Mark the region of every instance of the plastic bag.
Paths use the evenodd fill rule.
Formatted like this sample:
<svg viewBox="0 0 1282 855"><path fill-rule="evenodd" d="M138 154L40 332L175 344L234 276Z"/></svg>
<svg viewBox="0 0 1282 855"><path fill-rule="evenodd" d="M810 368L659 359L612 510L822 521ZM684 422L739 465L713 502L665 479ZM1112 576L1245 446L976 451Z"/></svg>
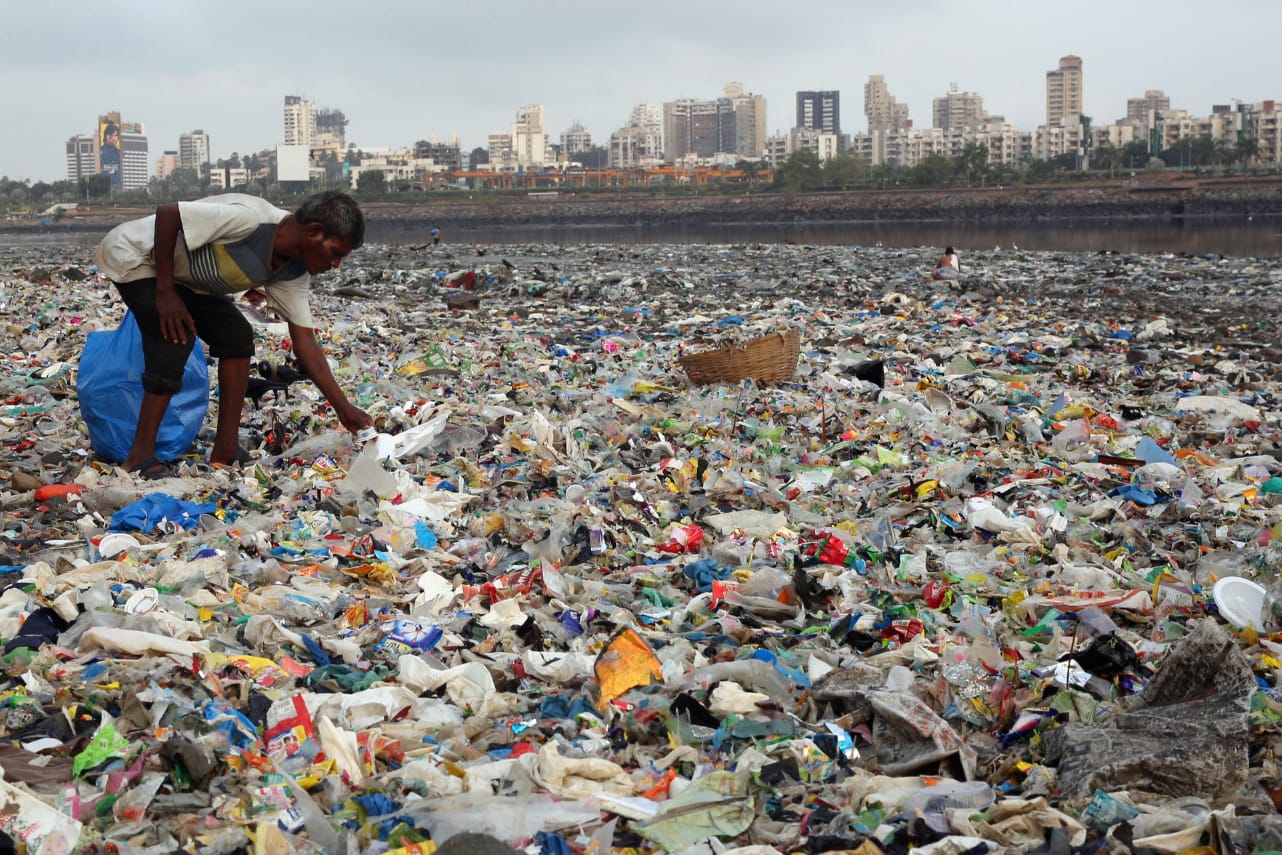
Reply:
<svg viewBox="0 0 1282 855"><path fill-rule="evenodd" d="M116 462L125 460L133 441L143 396L141 377L144 365L140 330L131 312L127 312L117 330L89 333L78 366L77 389L80 411L87 427L92 448L103 459ZM209 402L209 376L202 343L197 339L186 364L180 391L174 395L161 423L156 442L156 458L163 460L173 460L188 449L204 421Z"/></svg>

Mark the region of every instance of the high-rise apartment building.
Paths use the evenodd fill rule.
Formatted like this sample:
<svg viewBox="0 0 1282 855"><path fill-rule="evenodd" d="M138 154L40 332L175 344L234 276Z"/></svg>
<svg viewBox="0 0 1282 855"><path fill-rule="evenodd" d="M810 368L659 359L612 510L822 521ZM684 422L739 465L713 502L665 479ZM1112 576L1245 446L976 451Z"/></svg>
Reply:
<svg viewBox="0 0 1282 855"><path fill-rule="evenodd" d="M663 113L660 105L643 103L635 106L626 125L611 135L608 162L612 168L641 168L655 166L663 162Z"/></svg>
<svg viewBox="0 0 1282 855"><path fill-rule="evenodd" d="M1059 68L1046 72L1046 126L1051 127L1075 127L1080 123L1083 107L1083 66L1081 58L1073 55L1060 57Z"/></svg>
<svg viewBox="0 0 1282 855"><path fill-rule="evenodd" d="M732 82L725 85L723 91L724 97L730 100L734 121L735 144L732 152L742 157L759 160L764 155L766 135L766 100L764 96L745 92L741 83Z"/></svg>
<svg viewBox="0 0 1282 855"><path fill-rule="evenodd" d="M982 98L977 94L958 91L955 83L944 97L933 99L933 127L946 130L978 130L985 126L986 120Z"/></svg>
<svg viewBox="0 0 1282 855"><path fill-rule="evenodd" d="M94 174L98 173L97 154L97 147L94 134L79 134L70 138L66 144L67 181L75 182Z"/></svg>
<svg viewBox="0 0 1282 855"><path fill-rule="evenodd" d="M314 152L330 152L340 154L346 151L346 141L345 130L348 124L345 114L340 110L332 109L322 109L315 112L315 136L311 147Z"/></svg>
<svg viewBox="0 0 1282 855"><path fill-rule="evenodd" d="M529 105L518 110L511 131L511 154L518 169L542 166L549 162L548 142L544 127L544 111L542 105Z"/></svg>
<svg viewBox="0 0 1282 855"><path fill-rule="evenodd" d="M487 147L488 165L496 171L514 170L515 162L512 149L512 136L510 132L503 134L489 134Z"/></svg>
<svg viewBox="0 0 1282 855"><path fill-rule="evenodd" d="M156 162L156 179L163 181L170 177L179 167L179 152L175 150L165 150L162 155Z"/></svg>
<svg viewBox="0 0 1282 855"><path fill-rule="evenodd" d="M179 141L178 155L180 168L194 170L199 177L207 174L210 161L210 146L209 135L202 130L197 129L186 133L180 134Z"/></svg>
<svg viewBox="0 0 1282 855"><path fill-rule="evenodd" d="M572 159L575 154L591 151L592 147L591 133L577 120L566 130L561 133L560 142L563 155Z"/></svg>
<svg viewBox="0 0 1282 855"><path fill-rule="evenodd" d="M434 164L448 170L458 171L463 168L462 154L456 137L449 143L443 143L437 142L434 137L431 141L419 141L414 148L414 157L419 160L432 160Z"/></svg>
<svg viewBox="0 0 1282 855"><path fill-rule="evenodd" d="M284 99L284 144L305 146L310 149L314 145L316 134L316 112L314 103L297 95L286 95Z"/></svg>
<svg viewBox="0 0 1282 855"><path fill-rule="evenodd" d="M1146 126L1152 117L1170 110L1170 100L1162 90L1147 90L1142 98L1127 99L1127 108L1126 121L1137 122Z"/></svg>
<svg viewBox="0 0 1282 855"><path fill-rule="evenodd" d="M870 133L875 131L888 132L911 128L907 104L901 104L890 94L883 75L871 75L864 88L865 113L868 123L868 129Z"/></svg>
<svg viewBox="0 0 1282 855"><path fill-rule="evenodd" d="M663 104L664 160L674 163L688 157L711 158L719 153L735 153L737 146L734 106L730 98L722 98L714 100L681 99Z"/></svg>
<svg viewBox="0 0 1282 855"><path fill-rule="evenodd" d="M796 96L796 120L795 127L815 130L840 136L840 95L838 91L797 91Z"/></svg>
<svg viewBox="0 0 1282 855"><path fill-rule="evenodd" d="M121 151L121 182L120 189L128 190L146 187L150 180L151 164L149 153L149 143L142 123L121 123L120 147Z"/></svg>
<svg viewBox="0 0 1282 855"><path fill-rule="evenodd" d="M107 176L114 190L125 190L145 187L149 183L151 169L148 142L142 123L122 123L119 112L114 111L98 117L97 132L93 140L95 163L94 171Z"/></svg>

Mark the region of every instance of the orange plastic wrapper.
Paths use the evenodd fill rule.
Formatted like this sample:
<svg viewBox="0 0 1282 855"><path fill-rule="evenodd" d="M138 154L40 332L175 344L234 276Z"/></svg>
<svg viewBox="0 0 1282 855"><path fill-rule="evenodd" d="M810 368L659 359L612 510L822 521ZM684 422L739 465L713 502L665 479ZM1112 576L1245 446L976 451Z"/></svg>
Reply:
<svg viewBox="0 0 1282 855"><path fill-rule="evenodd" d="M46 485L36 489L34 495L35 500L41 502L54 498L65 498L71 495L76 495L82 493L85 488L80 484L55 484L53 485Z"/></svg>
<svg viewBox="0 0 1282 855"><path fill-rule="evenodd" d="M519 595L529 594L535 586L543 584L543 572L541 567L527 568L497 577L479 586L471 585L463 585L464 598L468 599L480 595L483 602L491 603Z"/></svg>
<svg viewBox="0 0 1282 855"><path fill-rule="evenodd" d="M599 655L594 666L594 672L600 688L599 707L603 709L611 701L630 689L663 679L661 664L642 637L635 630L626 629L614 637Z"/></svg>

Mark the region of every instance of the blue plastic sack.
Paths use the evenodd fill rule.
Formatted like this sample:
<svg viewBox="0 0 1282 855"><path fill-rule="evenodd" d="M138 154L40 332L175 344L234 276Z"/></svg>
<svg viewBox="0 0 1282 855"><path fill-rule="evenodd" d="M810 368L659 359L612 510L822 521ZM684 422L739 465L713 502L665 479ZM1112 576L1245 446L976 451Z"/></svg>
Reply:
<svg viewBox="0 0 1282 855"><path fill-rule="evenodd" d="M88 429L91 447L105 461L120 462L126 458L133 442L143 395L141 378L144 368L141 335L132 312L127 312L119 327L113 331L91 332L87 338L78 366L77 389L80 411ZM156 444L156 457L161 460L172 460L185 452L194 440L206 416L209 400L209 376L202 343L197 339L186 364L180 391L174 395L162 421Z"/></svg>

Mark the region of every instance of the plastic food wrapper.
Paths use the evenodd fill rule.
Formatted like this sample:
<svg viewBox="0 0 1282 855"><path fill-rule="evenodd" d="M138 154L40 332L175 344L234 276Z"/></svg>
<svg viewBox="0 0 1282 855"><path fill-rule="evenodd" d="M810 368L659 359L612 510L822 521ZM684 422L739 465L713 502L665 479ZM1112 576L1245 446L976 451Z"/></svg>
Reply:
<svg viewBox="0 0 1282 855"><path fill-rule="evenodd" d="M127 852L268 852L563 851L656 853L1067 851L1075 847L1179 851L1211 841L1225 850L1277 849L1282 645L1272 632L1282 590L1281 268L1277 260L1199 253L1049 253L969 247L964 287L929 279L937 249L794 245L548 244L366 245L314 282L311 297L335 380L375 424L354 437L291 359L286 327L255 318L254 386L239 437L250 460L210 467L210 423L153 483L95 457L80 419L74 379L87 333L119 325L119 298L92 266L92 248L45 242L0 246L0 285L7 301L0 389L0 640L6 648L0 731L12 748L5 775L69 842L82 821L100 847ZM802 342L785 380L692 383L681 358L792 329Z"/></svg>

